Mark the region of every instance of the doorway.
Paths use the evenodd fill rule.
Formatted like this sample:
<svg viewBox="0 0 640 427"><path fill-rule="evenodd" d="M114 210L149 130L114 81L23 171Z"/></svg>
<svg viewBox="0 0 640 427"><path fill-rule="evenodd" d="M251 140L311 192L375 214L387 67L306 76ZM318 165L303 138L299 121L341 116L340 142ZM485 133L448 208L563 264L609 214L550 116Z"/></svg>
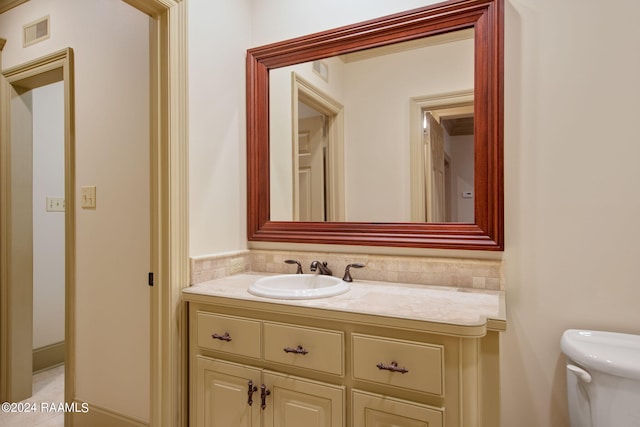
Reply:
<svg viewBox="0 0 640 427"><path fill-rule="evenodd" d="M2 127L4 131L0 140L0 173L3 184L0 189L0 247L2 270L0 289L0 306L2 313L0 383L3 400L18 401L31 397L34 343L42 344L41 353L47 353L46 358L59 358L60 349L71 346L74 338L70 331L73 305L70 300L73 281L75 216L73 211L74 203L73 155L74 151L73 126L73 53L70 48L58 52L4 72L2 85L3 101ZM64 252L58 259L62 265L56 265L56 277L44 285L62 281L62 296L59 289L54 290L57 307L67 309L53 314L56 319L57 329L51 337L55 341L45 344L40 335L34 341L34 277L51 274L42 272L41 258L51 250ZM48 104L48 109L60 109L58 119L45 130L41 118L34 115L34 96L37 100L42 95L51 98L49 102L39 103L37 111L41 114L41 105ZM41 230L45 222L53 218L58 237L56 247L44 249L33 240L43 241ZM43 152L41 133L57 132L57 161ZM58 181L49 199L34 201L34 197L41 198L33 192L35 181ZM54 169L51 176L41 176L42 169L35 174L34 158L40 158ZM51 215L63 215L55 218L33 214L42 211ZM35 295L38 303L42 296L36 285ZM39 318L35 324L51 321ZM38 129L34 128L35 120L39 120Z"/></svg>
<svg viewBox="0 0 640 427"><path fill-rule="evenodd" d="M293 217L295 221L345 221L344 178L344 141L343 106L294 72L292 76L292 107L293 151L292 155L293 171Z"/></svg>
<svg viewBox="0 0 640 427"><path fill-rule="evenodd" d="M410 98L410 146L411 222L474 222L474 184L473 180L474 144L473 132L474 96L472 90ZM463 144L451 138L465 138ZM438 142L431 140L434 134L443 136L436 138Z"/></svg>
<svg viewBox="0 0 640 427"><path fill-rule="evenodd" d="M186 353L179 343L185 333L186 315L179 309L180 290L189 283L188 272L187 151L187 89L186 2L181 0L121 0L150 16L151 49L151 154L152 268L155 286L151 290L151 406L150 425L186 425ZM67 312L66 331L68 352L65 367L65 376L68 382L65 392L65 401L72 402L78 397L75 393L75 371L69 367L76 363L73 327L75 323L75 302L68 292L66 299ZM9 313L0 307L3 318L0 322L0 397L5 401L10 383L7 372L13 362L5 352L13 338L4 333ZM8 217L0 212L0 237L1 243L0 254L2 283L7 283L8 273L6 268L9 255L5 250L8 246ZM68 225L73 219L75 195L65 194L67 214L66 220L67 240L74 241L74 229ZM74 283L75 257L67 254L75 248L66 245L66 281ZM73 110L73 82L65 78L66 108ZM69 55L70 67L50 63L47 69L60 71L65 75L73 72L72 59ZM7 111L5 99L8 92L5 79L0 84L1 111ZM92 408L91 414L96 417L115 419L118 415ZM0 138L9 136L7 121L0 121ZM75 187L72 174L66 177L66 193ZM4 77L16 80L29 77L17 69L15 74ZM65 162L74 165L73 150L66 150ZM3 189L0 193L2 199L0 206L5 206L9 192ZM0 285L2 305L7 301L6 287ZM7 169L0 163L0 178L3 186ZM5 158L7 144L3 144L0 162ZM0 51L6 42L0 38ZM74 137L72 133L66 135L67 141ZM36 67L40 65L33 62L28 67ZM66 122L65 129L72 129Z"/></svg>

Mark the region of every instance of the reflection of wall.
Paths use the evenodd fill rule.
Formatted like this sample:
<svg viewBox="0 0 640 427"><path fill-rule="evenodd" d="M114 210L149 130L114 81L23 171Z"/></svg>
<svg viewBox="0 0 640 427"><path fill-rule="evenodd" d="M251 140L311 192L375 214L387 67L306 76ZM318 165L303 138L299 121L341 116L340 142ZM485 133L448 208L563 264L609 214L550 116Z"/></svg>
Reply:
<svg viewBox="0 0 640 427"><path fill-rule="evenodd" d="M64 317L65 275L64 212L46 212L46 197L64 197L64 104L63 83L59 82L33 90L33 247L33 323L33 349L64 341Z"/></svg>
<svg viewBox="0 0 640 427"><path fill-rule="evenodd" d="M346 220L359 221L409 221L411 214L410 182L409 117L410 98L469 89L473 87L473 39L426 47L417 56L413 50L347 64L345 75L345 133L345 162L348 166L346 173Z"/></svg>
<svg viewBox="0 0 640 427"><path fill-rule="evenodd" d="M292 73L294 72L310 83L325 94L341 103L344 96L343 74L344 64L339 58L330 58L322 61L327 64L329 71L328 83L312 71L312 63L289 66L270 71L270 156L271 220L291 220L293 216L293 200L292 129Z"/></svg>
<svg viewBox="0 0 640 427"><path fill-rule="evenodd" d="M271 195L271 219L285 221L291 220L293 213L293 168L292 157L293 149L291 145L293 140L292 130L291 73L295 72L325 94L342 103L343 97L343 70L344 64L339 58L330 58L323 60L329 68L329 78L327 82L313 72L311 63L301 64L270 71L269 76L269 114L270 132L269 147L271 167L270 175Z"/></svg>
<svg viewBox="0 0 640 427"><path fill-rule="evenodd" d="M270 105L271 199L272 219L286 220L291 218L292 207L291 124L291 72L295 71L318 88L344 105L345 117L345 163L346 221L408 221L410 217L409 98L469 89L473 87L473 39L426 47L418 53L414 50L346 63L336 58L325 60L329 66L329 84L312 72L311 63L270 71Z"/></svg>
<svg viewBox="0 0 640 427"><path fill-rule="evenodd" d="M473 136L449 136L445 130L446 151L450 158L451 193L447 194L451 201L451 221L456 222L474 222L474 198L462 198L462 192L470 192L474 193L474 143Z"/></svg>

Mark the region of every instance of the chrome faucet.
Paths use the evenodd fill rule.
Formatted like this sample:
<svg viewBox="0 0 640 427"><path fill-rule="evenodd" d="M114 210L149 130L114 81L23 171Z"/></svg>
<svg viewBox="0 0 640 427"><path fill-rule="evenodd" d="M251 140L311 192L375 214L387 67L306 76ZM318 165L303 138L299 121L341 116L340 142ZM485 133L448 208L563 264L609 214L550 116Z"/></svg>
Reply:
<svg viewBox="0 0 640 427"><path fill-rule="evenodd" d="M322 262L315 260L311 262L310 267L310 271L315 272L318 270L318 274L325 275L332 275L332 271L328 268L327 263L328 262Z"/></svg>

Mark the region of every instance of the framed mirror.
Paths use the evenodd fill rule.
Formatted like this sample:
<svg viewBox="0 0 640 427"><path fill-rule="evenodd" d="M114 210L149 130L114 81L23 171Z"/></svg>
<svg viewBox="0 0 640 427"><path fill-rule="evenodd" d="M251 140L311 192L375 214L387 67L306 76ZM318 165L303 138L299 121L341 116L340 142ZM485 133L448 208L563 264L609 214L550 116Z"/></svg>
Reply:
<svg viewBox="0 0 640 427"><path fill-rule="evenodd" d="M485 250L503 250L503 0L455 0L247 50L247 118L248 240L259 241Z"/></svg>

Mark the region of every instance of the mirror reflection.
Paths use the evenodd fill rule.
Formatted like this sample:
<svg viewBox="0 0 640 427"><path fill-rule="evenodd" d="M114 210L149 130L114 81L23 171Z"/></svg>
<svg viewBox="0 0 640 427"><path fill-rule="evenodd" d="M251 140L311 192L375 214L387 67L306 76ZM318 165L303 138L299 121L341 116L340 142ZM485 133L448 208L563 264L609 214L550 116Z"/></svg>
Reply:
<svg viewBox="0 0 640 427"><path fill-rule="evenodd" d="M473 28L271 70L269 74L270 146L270 215L272 221L429 222L474 222L474 138L473 111L474 51Z"/></svg>

